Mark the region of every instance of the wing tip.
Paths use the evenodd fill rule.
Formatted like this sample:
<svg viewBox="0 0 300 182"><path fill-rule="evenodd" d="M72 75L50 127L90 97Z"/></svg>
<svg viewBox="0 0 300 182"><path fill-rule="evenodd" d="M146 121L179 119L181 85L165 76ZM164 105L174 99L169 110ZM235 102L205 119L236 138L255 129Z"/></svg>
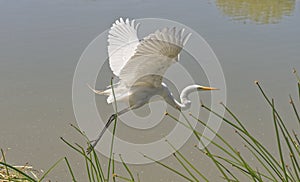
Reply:
<svg viewBox="0 0 300 182"><path fill-rule="evenodd" d="M193 34L190 32L187 34L186 34L182 41L182 45L184 46L187 42L191 36Z"/></svg>
<svg viewBox="0 0 300 182"><path fill-rule="evenodd" d="M134 19L119 17L121 18L116 19L114 23L112 25L110 29L111 30L115 28L117 26L127 25L128 26L136 30L137 31L139 27L140 23L136 23L136 20Z"/></svg>
<svg viewBox="0 0 300 182"><path fill-rule="evenodd" d="M163 41L168 42L172 44L174 44L180 47L183 47L187 42L192 34L191 32L188 33L184 35L185 29L186 28L182 28L178 30L178 28L176 27L168 28L170 27L164 27L164 28L156 30L155 32L151 34L144 38L144 40L152 40L154 39Z"/></svg>

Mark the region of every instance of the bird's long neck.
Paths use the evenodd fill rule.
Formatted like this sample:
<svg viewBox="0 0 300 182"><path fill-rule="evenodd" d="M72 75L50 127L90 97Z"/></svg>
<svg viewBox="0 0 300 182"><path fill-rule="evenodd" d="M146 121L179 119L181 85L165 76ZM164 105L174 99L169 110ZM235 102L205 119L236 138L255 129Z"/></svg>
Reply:
<svg viewBox="0 0 300 182"><path fill-rule="evenodd" d="M188 96L191 92L196 91L198 86L196 85L191 85L186 87L182 90L182 91L180 95L180 101L177 101L174 97L169 91L169 93L168 97L166 99L167 102L174 107L180 109L185 110L191 107L191 102L188 97Z"/></svg>
<svg viewBox="0 0 300 182"><path fill-rule="evenodd" d="M181 104L181 107L183 110L188 109L191 107L191 102L188 97L188 95L192 92L196 91L197 89L197 85L192 85L185 87L182 91L180 95L180 101L182 102L177 104Z"/></svg>
<svg viewBox="0 0 300 182"><path fill-rule="evenodd" d="M174 97L174 101L176 105L176 108L180 109L185 110L190 108L191 104L187 104L181 100L181 102L177 101Z"/></svg>

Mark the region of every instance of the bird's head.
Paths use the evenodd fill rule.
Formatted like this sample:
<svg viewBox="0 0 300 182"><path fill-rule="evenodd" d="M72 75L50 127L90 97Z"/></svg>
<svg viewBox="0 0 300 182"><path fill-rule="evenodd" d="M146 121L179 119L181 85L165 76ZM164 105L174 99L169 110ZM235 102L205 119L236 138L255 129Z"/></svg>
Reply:
<svg viewBox="0 0 300 182"><path fill-rule="evenodd" d="M198 85L192 85L185 87L183 90L181 95L183 96L181 97L187 97L187 95L195 91L207 91L218 90L217 88L204 86Z"/></svg>

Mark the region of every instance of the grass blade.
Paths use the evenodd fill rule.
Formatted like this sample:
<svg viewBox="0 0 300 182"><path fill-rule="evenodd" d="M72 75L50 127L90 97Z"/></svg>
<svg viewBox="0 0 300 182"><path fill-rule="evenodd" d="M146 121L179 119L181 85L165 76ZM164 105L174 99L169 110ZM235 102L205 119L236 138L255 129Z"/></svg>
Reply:
<svg viewBox="0 0 300 182"><path fill-rule="evenodd" d="M85 152L84 147L80 146L79 144L75 143L77 147L78 146L81 150L81 151L84 155L86 160L87 166L86 164L87 170L90 169L90 174L93 181L97 181L97 182L101 180L100 175L97 171L96 167L92 160L92 153L88 154L91 156L88 157ZM95 179L95 175L96 177L98 179Z"/></svg>
<svg viewBox="0 0 300 182"><path fill-rule="evenodd" d="M297 119L300 126L300 118L297 110L293 100L290 94L289 98L290 96L290 103L292 106Z"/></svg>
<svg viewBox="0 0 300 182"><path fill-rule="evenodd" d="M182 177L191 182L193 182L193 180L185 175L170 167L165 164L164 164L161 162L155 160L145 155L143 155L144 157L150 160L151 160L156 163L173 172Z"/></svg>
<svg viewBox="0 0 300 182"><path fill-rule="evenodd" d="M62 141L74 150L84 157L90 164L93 170L96 171L96 168L94 164L90 158L86 155L84 150L83 147L82 147L78 145L76 145L80 147L80 150L71 144L62 137L60 137Z"/></svg>
<svg viewBox="0 0 300 182"><path fill-rule="evenodd" d="M41 182L54 168L63 160L65 159L63 158L60 159L51 166L44 174L39 180L39 182Z"/></svg>
<svg viewBox="0 0 300 182"><path fill-rule="evenodd" d="M87 159L87 155L85 158L84 156L85 161L86 173L87 171L88 178L90 182L95 181L95 179L93 178L91 166L89 166L89 163Z"/></svg>
<svg viewBox="0 0 300 182"><path fill-rule="evenodd" d="M300 101L300 82L298 82L298 97Z"/></svg>
<svg viewBox="0 0 300 182"><path fill-rule="evenodd" d="M296 140L294 143L295 143L295 146L296 144L299 148L300 144L300 141L297 135L293 129L292 131L294 136ZM297 148L297 150L298 150L298 149Z"/></svg>
<svg viewBox="0 0 300 182"><path fill-rule="evenodd" d="M75 178L74 174L71 167L69 162L67 158L65 156L64 159L66 163L72 178L72 181L75 182L77 181Z"/></svg>
<svg viewBox="0 0 300 182"><path fill-rule="evenodd" d="M181 124L182 124L189 129L191 129L198 140L204 147L204 144L200 137L200 135L197 131L192 128L192 126L186 117L182 112L182 114L187 122L189 124L187 125L184 123L180 121L179 120L168 113L167 113L164 115L168 115L176 121L180 123ZM211 158L218 169L222 174L223 175L225 179L229 180L229 179L226 174L222 169L217 162L213 157L208 149L206 147L205 149L209 155L207 155L212 157L213 158ZM202 137L204 137L206 139L203 135Z"/></svg>
<svg viewBox="0 0 300 182"><path fill-rule="evenodd" d="M269 154L267 154L263 152L260 151L262 150L257 149L257 145L255 146L240 133L238 131L237 133L251 148L267 163L279 178L282 179L282 175L281 175L280 171L269 157Z"/></svg>
<svg viewBox="0 0 300 182"><path fill-rule="evenodd" d="M211 157L211 158L215 164L218 169L222 174L225 179L229 180L228 176L226 174L217 162L207 147L205 147L206 152L207 152L209 157ZM197 132L193 129L193 132L196 137L197 138L199 142L201 142L202 145L205 146L202 140L199 136ZM188 124L191 129L193 128L191 124L187 118L182 111L180 111L182 115L187 122Z"/></svg>
<svg viewBox="0 0 300 182"><path fill-rule="evenodd" d="M26 180L28 180L32 182L36 182L38 181L34 179L22 171L15 167L11 165L7 164L3 162L0 162L0 165L2 165L17 172L26 178Z"/></svg>
<svg viewBox="0 0 300 182"><path fill-rule="evenodd" d="M297 169L294 161L292 157L292 155L290 155L290 157L292 164L294 172L297 178L297 181L300 181L300 177L298 173L298 169Z"/></svg>
<svg viewBox="0 0 300 182"><path fill-rule="evenodd" d="M278 150L280 155L280 158L282 166L283 172L285 176L285 181L288 181L287 173L284 160L283 157L282 148L280 140L280 135L278 130L277 119L275 114L275 110L274 99L272 99L272 113L273 119L275 130L276 137L277 141Z"/></svg>
<svg viewBox="0 0 300 182"><path fill-rule="evenodd" d="M113 179L112 177L113 181L114 182L116 181L116 177L115 174L116 176L115 169L115 162L114 155L115 155L113 152L112 161L112 170L113 176L112 174Z"/></svg>
<svg viewBox="0 0 300 182"><path fill-rule="evenodd" d="M284 123L276 109L274 111L280 123L279 122L280 126L284 129L284 132L288 137L290 141L294 141L293 140ZM269 99L264 92L262 88L258 82L255 83L258 85L258 86L260 90L268 104L272 107L272 104ZM297 150L297 146L293 145L293 146L296 150L298 153L298 155L300 155L300 151Z"/></svg>
<svg viewBox="0 0 300 182"><path fill-rule="evenodd" d="M129 168L124 161L120 153L119 156L124 167L130 176L131 180L134 181L134 179L133 175L130 170Z"/></svg>
<svg viewBox="0 0 300 182"><path fill-rule="evenodd" d="M269 180L276 181L276 178L270 170L266 165L259 157L251 148L246 145L244 145L251 153L257 160L264 168L272 177L272 178L270 177L265 176L267 175L263 176L269 179Z"/></svg>
<svg viewBox="0 0 300 182"><path fill-rule="evenodd" d="M192 114L190 112L190 116L196 120L205 127L207 128L217 136L217 138L218 138L233 152L235 152L235 149L220 135L210 127L204 122L201 120L197 118ZM220 145L216 143L213 141L211 141L211 143L220 149L224 152L229 156L236 160L236 161L241 162L241 161L226 149Z"/></svg>
<svg viewBox="0 0 300 182"><path fill-rule="evenodd" d="M96 174L101 181L104 181L104 176L102 168L99 162L98 156L97 155L93 147L91 153L93 155L90 155L90 159L93 159L95 163L96 170L97 170ZM80 135L84 137L87 142L88 146L90 143L90 142L88 138L85 134L85 133L80 130L79 128L72 124L69 125L74 128ZM94 173L92 169L87 168L88 178L89 176L90 182L91 180L91 176L94 177L93 174ZM84 153L85 159L86 160L87 160L86 157L87 157ZM81 149L84 148L82 147L78 145ZM82 151L81 153L83 154ZM92 167L91 165L90 167Z"/></svg>
<svg viewBox="0 0 300 182"><path fill-rule="evenodd" d="M293 72L297 80L300 82L300 78L298 74L297 75L297 71L294 67L293 70Z"/></svg>
<svg viewBox="0 0 300 182"><path fill-rule="evenodd" d="M199 181L187 167L180 159L176 154L177 153L173 153L173 155L180 164L186 171L195 181L199 182Z"/></svg>
<svg viewBox="0 0 300 182"><path fill-rule="evenodd" d="M113 153L114 135L115 136L117 122L118 114L116 99L113 85L113 77L111 80L111 87L114 99L115 106L116 112L114 119L113 135L112 136L110 150L110 155L108 164L107 177L107 181L109 181L110 175L111 161Z"/></svg>
<svg viewBox="0 0 300 182"><path fill-rule="evenodd" d="M95 150L93 148L92 152L92 156L94 159L96 166L97 172L99 175L101 181L104 181L104 175L101 165L99 161L99 159Z"/></svg>
<svg viewBox="0 0 300 182"><path fill-rule="evenodd" d="M1 147L1 151L3 162L6 163L5 153L4 152L2 148ZM7 166L5 166L7 176L9 176L9 171Z"/></svg>
<svg viewBox="0 0 300 182"><path fill-rule="evenodd" d="M70 126L74 128L76 132L77 131L81 136L83 136L87 142L90 142L88 138L84 132L82 131L77 127L71 123Z"/></svg>
<svg viewBox="0 0 300 182"><path fill-rule="evenodd" d="M197 169L194 165L193 165L185 158L183 154L182 154L177 150L175 148L167 139L166 141L173 149L174 150L175 150L178 155L193 169L199 176L201 176L202 179L208 182L208 179L198 170Z"/></svg>
<svg viewBox="0 0 300 182"><path fill-rule="evenodd" d="M122 180L130 182L134 182L130 179L122 176L120 176L116 174L114 174L113 177L122 179Z"/></svg>
<svg viewBox="0 0 300 182"><path fill-rule="evenodd" d="M256 139L246 130L247 131L243 132L247 137L249 137L256 147L255 147L249 143L247 139L243 137L243 138L258 154L263 157L263 158L271 167L276 173L281 180L282 177L278 169L279 168L281 168L281 166L278 162L268 150L268 148L267 150L263 144L262 144ZM269 100L261 88L257 80L254 82L258 85L266 100L269 102ZM229 112L236 120L239 124L240 125L245 129L246 128L242 126L244 125L237 119L232 112ZM279 116L275 108L274 112L278 115L275 116ZM225 109L229 111L231 110L227 109ZM239 135L241 136L240 133ZM225 105L224 107L226 107Z"/></svg>
<svg viewBox="0 0 300 182"><path fill-rule="evenodd" d="M214 114L220 118L225 122L236 129L238 130L236 131L242 138L245 141L261 156L276 173L281 179L281 176L279 171L277 168L277 167L281 168L281 167L277 161L264 146L264 145L259 142L246 130L246 131L242 128L246 128L244 127L241 128L233 123L227 119L223 117L217 113L206 106L202 104L202 107ZM255 145L252 145L250 141L241 134L242 133L247 136L253 143ZM234 118L236 118L232 112L229 112L230 115L233 115ZM238 125L242 125L242 124L239 120L236 121L241 124ZM228 108L226 109L230 111ZM239 133L240 131L241 133Z"/></svg>

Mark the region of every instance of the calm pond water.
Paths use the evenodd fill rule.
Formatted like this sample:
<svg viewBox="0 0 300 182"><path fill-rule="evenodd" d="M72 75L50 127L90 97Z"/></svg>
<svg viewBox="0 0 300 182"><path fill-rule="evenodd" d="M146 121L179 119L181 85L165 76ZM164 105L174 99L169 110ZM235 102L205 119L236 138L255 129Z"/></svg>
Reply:
<svg viewBox="0 0 300 182"><path fill-rule="evenodd" d="M7 154L8 161L18 165L28 163L38 169L46 170L57 160L63 156L68 156L79 181L86 181L84 162L81 157L62 143L58 137L62 136L71 141L83 144L83 139L70 127L69 123L76 124L72 106L72 81L75 68L81 54L86 47L96 36L110 27L112 22L119 17L142 18L164 18L180 22L192 28L205 38L215 52L222 66L227 84L227 104L243 121L250 130L274 150L274 139L270 109L266 105L253 81L260 80L267 93L276 99L278 107L286 121L292 121L295 117L289 113L291 109L288 100L288 94L297 95L296 82L292 72L293 66L300 71L300 5L299 1L287 0L206 0L185 2L176 0L154 1L130 0L126 1L92 0L76 0L72 1L62 0L43 1L33 0L0 0L0 81L1 85L0 94L0 148L11 148ZM141 181L183 181L179 177L154 164L130 166L135 173L140 173ZM209 178L215 181L220 180L205 156L195 152L192 147L195 143L195 139L190 139L181 150L184 154L188 155L201 171L205 171ZM48 177L54 181L72 181L65 166L61 164ZM236 136L232 130L222 125L220 132L232 141L236 142ZM170 157L162 161L168 164L179 167L174 158ZM125 173L122 167L119 163L117 169L121 174Z"/></svg>

